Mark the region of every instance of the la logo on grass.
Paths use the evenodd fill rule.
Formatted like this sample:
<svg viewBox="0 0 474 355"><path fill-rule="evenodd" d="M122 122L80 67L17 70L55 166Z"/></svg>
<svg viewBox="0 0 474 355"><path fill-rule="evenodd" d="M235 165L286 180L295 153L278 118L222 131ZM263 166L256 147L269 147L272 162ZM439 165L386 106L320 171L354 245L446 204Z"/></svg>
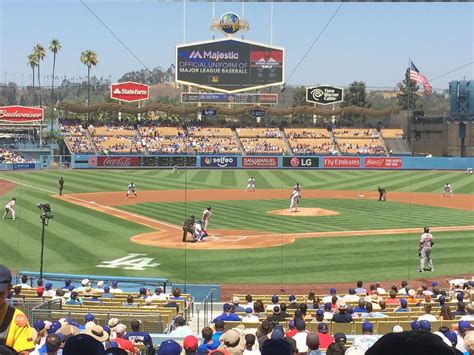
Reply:
<svg viewBox="0 0 474 355"><path fill-rule="evenodd" d="M135 270L142 271L148 268L156 267L160 265L160 263L151 263L155 258L145 257L148 254L129 253L127 256L117 259L109 261L103 261L95 267L106 268L110 268L114 269L119 268L130 270Z"/></svg>

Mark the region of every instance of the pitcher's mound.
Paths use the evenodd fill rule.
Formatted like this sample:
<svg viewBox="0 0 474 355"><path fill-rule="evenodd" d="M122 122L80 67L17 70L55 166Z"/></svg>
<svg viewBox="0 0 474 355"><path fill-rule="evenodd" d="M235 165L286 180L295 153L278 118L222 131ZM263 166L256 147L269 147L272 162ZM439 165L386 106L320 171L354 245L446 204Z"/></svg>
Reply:
<svg viewBox="0 0 474 355"><path fill-rule="evenodd" d="M340 213L335 211L325 209L317 208L298 208L298 212L289 212L289 209L267 211L268 214L287 216L326 216L337 215Z"/></svg>

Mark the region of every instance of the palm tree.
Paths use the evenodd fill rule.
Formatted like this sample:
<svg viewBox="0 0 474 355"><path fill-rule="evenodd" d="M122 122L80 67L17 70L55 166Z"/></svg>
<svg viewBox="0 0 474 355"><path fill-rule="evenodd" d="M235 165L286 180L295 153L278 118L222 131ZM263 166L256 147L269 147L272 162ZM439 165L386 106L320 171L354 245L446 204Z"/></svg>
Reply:
<svg viewBox="0 0 474 355"><path fill-rule="evenodd" d="M55 68L56 57L57 53L61 50L61 45L58 39L52 39L50 45L49 49L53 54L53 64L52 77L51 98L51 131L53 131L54 117L54 88Z"/></svg>
<svg viewBox="0 0 474 355"><path fill-rule="evenodd" d="M42 107L43 105L41 89L40 78L40 63L44 58L46 54L44 47L40 44L37 44L34 48L34 53L37 59L37 63L38 69L37 73L38 75L38 83L40 98L40 106Z"/></svg>
<svg viewBox="0 0 474 355"><path fill-rule="evenodd" d="M34 98L35 96L34 86L35 88L35 68L38 64L38 61L36 57L35 53L31 53L27 58L28 58L28 62L27 64L32 68L33 74L32 78L33 96L33 106L35 102Z"/></svg>
<svg viewBox="0 0 474 355"><path fill-rule="evenodd" d="M96 66L98 64L98 60L97 53L91 50L86 50L81 53L80 59L81 63L82 63L87 66L88 70L88 81L87 102L87 106L91 105L90 104L90 71L92 66Z"/></svg>

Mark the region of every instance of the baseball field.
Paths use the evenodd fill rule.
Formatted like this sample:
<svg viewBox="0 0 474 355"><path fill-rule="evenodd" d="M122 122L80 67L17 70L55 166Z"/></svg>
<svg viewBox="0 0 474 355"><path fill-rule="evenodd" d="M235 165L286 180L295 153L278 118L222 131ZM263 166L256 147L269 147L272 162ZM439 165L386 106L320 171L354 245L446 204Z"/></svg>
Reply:
<svg viewBox="0 0 474 355"><path fill-rule="evenodd" d="M436 277L474 273L474 176L452 171L390 171L304 170L181 170L174 174L169 170L53 170L49 171L0 173L0 202L2 207L13 197L17 198L17 220L0 220L0 260L15 270L37 271L39 267L41 226L40 211L35 205L40 202L50 202L54 217L46 228L45 249L45 272L148 277L165 277L174 282L232 284L351 282L359 278L366 280L395 280L418 277L418 243L423 226L430 226L436 242L433 251L435 271L425 276ZM208 236L203 243L181 243L183 220L192 214L199 218L207 206L213 206ZM303 186L299 212L288 214L290 192L297 181ZM442 186L448 181L454 188L454 197L441 197ZM132 181L136 184L138 197L125 198L127 186ZM256 178L257 192L244 192L249 176ZM377 185L387 189L387 202L378 202ZM58 197L57 182L61 175L65 181L64 196Z"/></svg>

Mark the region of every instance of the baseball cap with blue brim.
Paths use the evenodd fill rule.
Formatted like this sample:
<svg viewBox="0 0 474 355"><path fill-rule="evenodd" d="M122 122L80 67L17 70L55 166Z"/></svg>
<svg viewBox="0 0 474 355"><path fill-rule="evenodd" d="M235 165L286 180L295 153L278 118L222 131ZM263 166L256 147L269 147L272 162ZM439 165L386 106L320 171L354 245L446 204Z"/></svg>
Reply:
<svg viewBox="0 0 474 355"><path fill-rule="evenodd" d="M2 292L6 290L9 286L11 283L12 279L11 272L6 266L2 265L0 265L0 292Z"/></svg>

